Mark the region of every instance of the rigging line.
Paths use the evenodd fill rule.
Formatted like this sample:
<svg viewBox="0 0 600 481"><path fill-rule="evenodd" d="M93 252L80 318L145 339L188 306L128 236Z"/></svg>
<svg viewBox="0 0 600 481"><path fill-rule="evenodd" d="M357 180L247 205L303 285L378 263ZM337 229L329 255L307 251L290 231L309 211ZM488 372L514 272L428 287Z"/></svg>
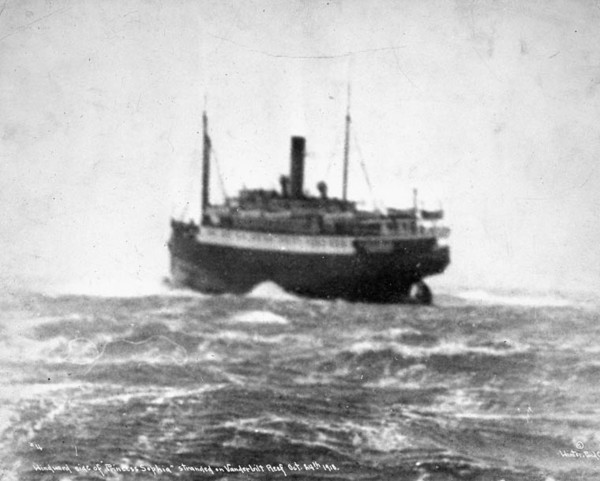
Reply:
<svg viewBox="0 0 600 481"><path fill-rule="evenodd" d="M378 207L379 203L375 197L372 185L370 181L366 167L358 141L358 139L355 131L353 129L352 134L358 155L360 163L369 191L371 199L375 207Z"/></svg>
<svg viewBox="0 0 600 481"><path fill-rule="evenodd" d="M219 186L221 189L222 193L226 200L228 197L227 192L225 186L222 174L220 167L220 163L219 163L217 154L211 144L210 149L210 153L214 155L216 169L219 182Z"/></svg>

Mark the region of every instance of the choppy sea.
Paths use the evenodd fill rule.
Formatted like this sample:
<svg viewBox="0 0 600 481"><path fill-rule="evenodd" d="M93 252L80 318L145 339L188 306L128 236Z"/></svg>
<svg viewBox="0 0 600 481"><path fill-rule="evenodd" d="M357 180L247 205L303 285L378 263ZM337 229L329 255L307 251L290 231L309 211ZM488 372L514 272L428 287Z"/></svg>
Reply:
<svg viewBox="0 0 600 481"><path fill-rule="evenodd" d="M289 296L267 284L247 296L206 296L184 291L166 291L157 295L126 297L5 293L0 297L0 480L245 480L249 479L430 480L600 480L600 303L572 298L468 291L437 296L435 306L379 305L308 300Z"/></svg>

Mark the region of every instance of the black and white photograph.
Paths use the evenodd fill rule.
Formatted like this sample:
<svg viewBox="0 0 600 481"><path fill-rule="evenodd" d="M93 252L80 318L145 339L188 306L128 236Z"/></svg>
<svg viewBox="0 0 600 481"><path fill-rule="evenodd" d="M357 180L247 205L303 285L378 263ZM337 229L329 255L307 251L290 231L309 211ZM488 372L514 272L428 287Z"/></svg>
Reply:
<svg viewBox="0 0 600 481"><path fill-rule="evenodd" d="M586 481L600 479L600 4L593 0L0 0L0 481L293 480L520 481Z"/></svg>

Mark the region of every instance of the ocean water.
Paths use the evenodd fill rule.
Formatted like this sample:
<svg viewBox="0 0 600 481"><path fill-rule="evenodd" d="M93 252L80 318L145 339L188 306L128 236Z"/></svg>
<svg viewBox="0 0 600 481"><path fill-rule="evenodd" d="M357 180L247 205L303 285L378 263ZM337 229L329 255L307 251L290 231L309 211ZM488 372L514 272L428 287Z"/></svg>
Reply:
<svg viewBox="0 0 600 481"><path fill-rule="evenodd" d="M375 305L308 300L286 295L272 286L261 286L249 296L206 296L184 291L166 291L156 295L125 297L79 295L3 294L0 300L0 385L0 480L286 479L393 480L600 480L600 331L597 301L472 291L438 296L435 306Z"/></svg>

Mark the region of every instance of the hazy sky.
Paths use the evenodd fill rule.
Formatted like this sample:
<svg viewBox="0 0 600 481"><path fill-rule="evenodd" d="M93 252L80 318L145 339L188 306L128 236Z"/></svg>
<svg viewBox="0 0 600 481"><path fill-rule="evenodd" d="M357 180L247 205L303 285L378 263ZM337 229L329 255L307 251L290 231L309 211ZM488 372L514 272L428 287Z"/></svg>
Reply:
<svg viewBox="0 0 600 481"><path fill-rule="evenodd" d="M10 286L92 286L99 283L115 288L132 281L154 283L168 272L169 216L196 215L199 195L197 173L201 147L201 115L206 95L211 133L225 187L230 196L242 185L276 187L279 175L288 171L290 134L307 135L307 187L312 189L318 180L328 180L332 194L340 193L346 85L351 82L353 126L351 196L384 206L409 205L413 186L434 207L442 201L452 230L452 267L437 282L451 286L509 286L549 289L600 288L600 136L600 4L594 1L222 1L5 1L0 7L0 182L2 279ZM371 197L360 166L362 158L375 191ZM215 198L222 195L214 178Z"/></svg>

